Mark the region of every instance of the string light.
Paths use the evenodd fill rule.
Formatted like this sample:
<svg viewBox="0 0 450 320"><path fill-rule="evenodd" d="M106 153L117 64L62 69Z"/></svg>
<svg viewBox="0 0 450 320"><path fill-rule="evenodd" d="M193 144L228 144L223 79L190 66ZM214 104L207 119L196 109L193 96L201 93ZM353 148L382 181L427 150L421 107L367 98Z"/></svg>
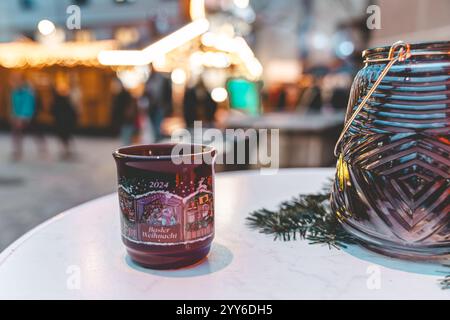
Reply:
<svg viewBox="0 0 450 320"><path fill-rule="evenodd" d="M38 30L42 35L47 36L53 33L55 30L56 29L54 23L49 20L45 19L44 19L40 21L37 26Z"/></svg>
<svg viewBox="0 0 450 320"><path fill-rule="evenodd" d="M150 71L148 66L135 66L128 69L118 70L117 75L120 80L125 88L129 89L133 89L137 87L141 84L146 82L150 75Z"/></svg>
<svg viewBox="0 0 450 320"><path fill-rule="evenodd" d="M221 68L225 68L229 67L231 63L229 58L228 55L222 52L214 52L208 51L210 52L205 52L202 56L202 62L204 66L208 67Z"/></svg>
<svg viewBox="0 0 450 320"><path fill-rule="evenodd" d="M209 27L209 22L205 19L197 19L167 36L143 49L142 51L132 50L115 50L113 51L109 50L100 52L98 56L100 63L104 65L138 65L149 64L155 60L206 32Z"/></svg>
<svg viewBox="0 0 450 320"><path fill-rule="evenodd" d="M187 78L186 73L183 69L177 68L178 69L174 69L171 74L171 79L174 84L181 85L185 83Z"/></svg>
<svg viewBox="0 0 450 320"><path fill-rule="evenodd" d="M98 54L98 61L103 65L125 66L129 66L131 61L134 63L130 64L135 66L142 65L148 65L148 60L141 50L109 50L107 51L103 51Z"/></svg>
<svg viewBox="0 0 450 320"><path fill-rule="evenodd" d="M190 4L189 13L192 20L203 19L205 18L205 7L204 0L190 0Z"/></svg>
<svg viewBox="0 0 450 320"><path fill-rule="evenodd" d="M201 35L207 31L209 27L209 22L205 19L197 19L167 36L143 49L144 53L149 61L150 62L156 58L168 53L184 44Z"/></svg>
<svg viewBox="0 0 450 320"><path fill-rule="evenodd" d="M85 43L77 42L70 42L58 43L51 47L35 42L22 42L0 43L0 66L8 68L34 67L38 68L55 65L67 66L69 67L81 65L86 66L99 66L98 55L100 51L107 49L113 49L116 45L115 41L109 40L98 41Z"/></svg>
<svg viewBox="0 0 450 320"><path fill-rule="evenodd" d="M233 0L234 5L239 8L242 9L244 9L248 7L249 5L249 0Z"/></svg>
<svg viewBox="0 0 450 320"><path fill-rule="evenodd" d="M163 72L165 71L167 72L166 68L167 66L166 56L164 55L162 55L154 59L154 60L152 63L152 64L155 69L155 70Z"/></svg>
<svg viewBox="0 0 450 320"><path fill-rule="evenodd" d="M263 68L259 60L255 57L253 52L244 38L238 37L234 39L237 42L238 54L243 61L247 69L253 78L257 79L257 78L261 77L263 72Z"/></svg>
<svg viewBox="0 0 450 320"><path fill-rule="evenodd" d="M217 87L218 88L214 88L211 92L211 97L214 101L218 103L223 102L227 99L228 95L228 94L225 88Z"/></svg>

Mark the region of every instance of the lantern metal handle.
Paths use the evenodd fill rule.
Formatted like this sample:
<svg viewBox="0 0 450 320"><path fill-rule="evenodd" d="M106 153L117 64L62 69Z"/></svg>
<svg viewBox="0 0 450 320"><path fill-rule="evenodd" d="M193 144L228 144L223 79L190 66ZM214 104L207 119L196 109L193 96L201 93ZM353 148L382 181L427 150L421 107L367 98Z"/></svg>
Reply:
<svg viewBox="0 0 450 320"><path fill-rule="evenodd" d="M337 158L339 147L344 136L347 132L356 117L365 105L377 88L392 66L398 61L402 62L411 57L410 44L406 43L402 41L398 41L392 45L389 51L388 57L386 61L389 61L383 70L380 75L366 95L353 113L349 119L345 119L345 124L343 129L338 139L334 149L334 154ZM370 60L366 60L366 62L370 62ZM396 56L397 50L398 52Z"/></svg>

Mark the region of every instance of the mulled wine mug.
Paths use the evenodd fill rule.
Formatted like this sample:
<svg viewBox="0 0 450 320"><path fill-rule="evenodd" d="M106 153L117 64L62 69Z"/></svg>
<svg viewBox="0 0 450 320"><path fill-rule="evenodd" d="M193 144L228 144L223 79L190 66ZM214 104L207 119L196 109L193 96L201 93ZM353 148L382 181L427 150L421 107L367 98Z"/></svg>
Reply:
<svg viewBox="0 0 450 320"><path fill-rule="evenodd" d="M344 129L336 146L335 152L338 158L335 182L332 189L331 205L346 230L355 236L365 245L374 250L391 256L417 259L448 258L450 254L450 156L450 120L450 42L423 43L411 45L399 41L391 47L383 47L366 50L363 54L365 65L356 76L352 87Z"/></svg>
<svg viewBox="0 0 450 320"><path fill-rule="evenodd" d="M122 240L131 259L142 266L157 269L177 268L192 264L202 259L208 254L214 235L214 164L216 151L211 147L202 145L184 144L153 144L122 147L113 153L117 168ZM173 153L175 147L179 151Z"/></svg>

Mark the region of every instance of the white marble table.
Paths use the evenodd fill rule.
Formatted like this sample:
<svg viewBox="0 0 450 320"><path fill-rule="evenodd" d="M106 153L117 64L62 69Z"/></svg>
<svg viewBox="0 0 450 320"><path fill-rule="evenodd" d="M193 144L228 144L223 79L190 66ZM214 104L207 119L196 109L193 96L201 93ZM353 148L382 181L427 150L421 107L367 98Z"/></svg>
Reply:
<svg viewBox="0 0 450 320"><path fill-rule="evenodd" d="M279 202L299 193L313 192L319 189L327 178L333 175L333 169L286 169L273 176L261 176L258 171L217 174L216 184L216 237L212 251L207 259L193 267L171 271L146 270L132 263L127 256L119 235L119 214L116 194L106 196L66 211L37 227L19 239L0 254L0 299L19 298L48 298L71 299L79 298L168 299L343 299L349 298L364 299L450 299L450 291L441 290L438 283L442 270L440 266L409 263L385 258L356 247L343 251L301 241L289 242L273 241L272 237L248 229L244 221L250 211L263 207L274 208Z"/></svg>

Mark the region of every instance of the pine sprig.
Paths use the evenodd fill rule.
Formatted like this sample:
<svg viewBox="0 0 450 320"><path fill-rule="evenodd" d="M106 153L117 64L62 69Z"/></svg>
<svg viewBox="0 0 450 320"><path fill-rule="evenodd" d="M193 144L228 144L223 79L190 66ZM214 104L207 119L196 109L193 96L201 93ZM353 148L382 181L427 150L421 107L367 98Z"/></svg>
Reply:
<svg viewBox="0 0 450 320"><path fill-rule="evenodd" d="M346 248L348 245L357 243L356 239L344 229L331 209L329 201L331 190L331 184L316 194L300 195L288 201L282 202L277 209L273 211L263 208L252 212L247 218L247 222L250 228L259 230L263 234L274 235L274 240L280 239L284 241L297 240L307 240L311 244L319 244L326 245L330 248ZM450 274L440 281L441 289L450 289Z"/></svg>
<svg viewBox="0 0 450 320"><path fill-rule="evenodd" d="M281 239L285 241L300 239L306 239L312 244L324 244L336 248L345 247L349 244L355 243L355 239L348 233L344 230L334 214L332 214L329 203L330 187L328 186L321 192L317 194L301 195L289 201L285 201L280 204L278 209L274 211L268 210L264 208L251 213L247 219L250 227L254 229L259 229L261 233L274 235L274 240Z"/></svg>
<svg viewBox="0 0 450 320"><path fill-rule="evenodd" d="M450 288L450 275L447 275L445 278L440 281L441 288L445 290L449 290Z"/></svg>

